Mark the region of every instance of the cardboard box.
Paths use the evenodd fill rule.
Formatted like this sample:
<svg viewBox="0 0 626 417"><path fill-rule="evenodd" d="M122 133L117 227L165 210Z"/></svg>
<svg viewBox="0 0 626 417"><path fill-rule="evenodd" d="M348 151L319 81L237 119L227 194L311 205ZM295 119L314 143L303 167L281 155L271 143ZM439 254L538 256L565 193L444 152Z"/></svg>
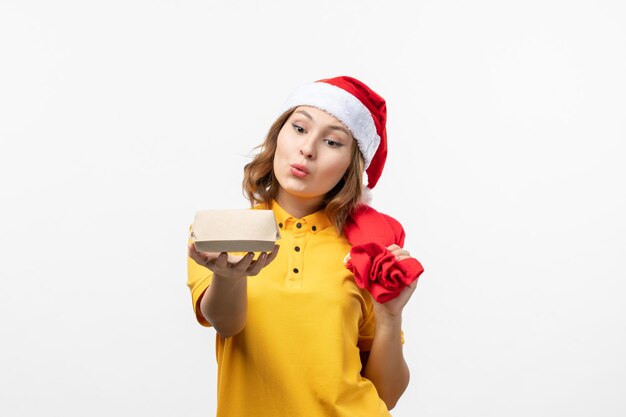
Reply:
<svg viewBox="0 0 626 417"><path fill-rule="evenodd" d="M272 210L203 210L196 212L191 233L191 237L195 244L197 250L203 252L269 252L273 250L276 241L281 237L276 224L276 220Z"/></svg>

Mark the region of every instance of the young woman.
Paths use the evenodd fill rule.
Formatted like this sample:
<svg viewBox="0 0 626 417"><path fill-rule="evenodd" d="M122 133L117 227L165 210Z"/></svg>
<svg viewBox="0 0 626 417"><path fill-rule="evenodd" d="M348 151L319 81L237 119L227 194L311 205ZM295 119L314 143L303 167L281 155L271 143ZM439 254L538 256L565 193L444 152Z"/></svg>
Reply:
<svg viewBox="0 0 626 417"><path fill-rule="evenodd" d="M197 319L202 325L215 327L218 370L218 393L217 416L259 416L387 416L408 385L409 371L403 356L402 312L418 281L399 287L392 296L386 293L386 302L377 302L380 291L371 292L358 286L353 273L345 265L353 246L343 231L358 229L358 213L361 206L363 172L367 172L369 189L375 185L382 171L386 155L385 101L360 81L349 77L336 77L305 85L296 90L286 102L284 112L271 127L259 154L244 169L244 190L254 207L273 210L282 235L272 253L248 254L239 259L225 253L199 253L189 244L188 282ZM416 261L397 244L382 249L398 261ZM358 234L373 227L362 221ZM388 222L398 228L399 224L386 216Z"/></svg>

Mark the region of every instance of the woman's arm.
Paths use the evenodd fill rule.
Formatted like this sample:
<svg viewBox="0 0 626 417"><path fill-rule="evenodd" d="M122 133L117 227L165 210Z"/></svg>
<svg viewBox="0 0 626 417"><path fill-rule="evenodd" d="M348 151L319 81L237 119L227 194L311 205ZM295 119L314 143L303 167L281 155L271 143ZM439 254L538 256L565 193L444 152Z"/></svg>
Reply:
<svg viewBox="0 0 626 417"><path fill-rule="evenodd" d="M211 283L207 289L201 297L199 305L201 313L204 317L218 333L225 338L233 336L244 329L247 318L247 276L233 277L224 277L214 273Z"/></svg>
<svg viewBox="0 0 626 417"><path fill-rule="evenodd" d="M261 253L257 259L253 261L254 253L249 253L236 262L228 262L228 254L224 252L220 254L198 252L193 244L189 244L189 256L197 263L213 271L213 277L209 286L201 297L199 304L201 313L222 337L231 337L243 330L247 319L247 277L256 275L275 258L278 252L278 246L270 253Z"/></svg>
<svg viewBox="0 0 626 417"><path fill-rule="evenodd" d="M376 388L380 397L386 404L389 411L393 408L408 386L410 374L408 366L404 358L401 337L401 325L402 319L401 315L396 317L384 317L376 310L376 331L371 350L366 358L365 368L362 373L364 377L372 381Z"/></svg>
<svg viewBox="0 0 626 417"><path fill-rule="evenodd" d="M375 333L371 351L366 355L361 356L364 364L362 375L372 381L376 388L380 397L386 404L389 411L393 408L408 386L410 375L409 369L403 355L402 336L401 330L403 309L409 300L417 285L417 280L402 291L399 296L385 303L379 303L372 299L375 317ZM393 244L389 249L399 261L409 257L408 252Z"/></svg>

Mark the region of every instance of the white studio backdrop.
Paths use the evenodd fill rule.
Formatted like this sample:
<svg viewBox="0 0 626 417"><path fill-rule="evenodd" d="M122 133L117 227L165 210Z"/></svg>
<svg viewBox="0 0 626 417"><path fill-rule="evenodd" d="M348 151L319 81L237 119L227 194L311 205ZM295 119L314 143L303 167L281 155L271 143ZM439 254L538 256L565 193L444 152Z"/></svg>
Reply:
<svg viewBox="0 0 626 417"><path fill-rule="evenodd" d="M0 324L0 416L214 416L216 375L214 331L195 324L186 283L186 231L198 208L246 208L240 189L242 167L266 133L285 97L299 84L336 75L352 75L365 81L388 100L390 154L385 172L374 192L373 206L398 218L408 231L406 246L427 268L404 315L405 354L412 370L412 383L392 414L398 416L447 417L626 416L626 305L625 141L626 137L626 7L622 1L430 1L408 2L345 1L298 2L206 1L0 1Z"/></svg>

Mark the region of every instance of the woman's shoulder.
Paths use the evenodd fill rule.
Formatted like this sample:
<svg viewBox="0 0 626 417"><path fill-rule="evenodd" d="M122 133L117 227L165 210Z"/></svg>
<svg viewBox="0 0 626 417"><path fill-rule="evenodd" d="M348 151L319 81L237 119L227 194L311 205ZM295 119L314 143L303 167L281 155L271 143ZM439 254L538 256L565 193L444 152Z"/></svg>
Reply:
<svg viewBox="0 0 626 417"><path fill-rule="evenodd" d="M254 210L267 210L271 209L271 206L269 204L262 202L257 204L256 204L251 207L250 207L247 209Z"/></svg>

